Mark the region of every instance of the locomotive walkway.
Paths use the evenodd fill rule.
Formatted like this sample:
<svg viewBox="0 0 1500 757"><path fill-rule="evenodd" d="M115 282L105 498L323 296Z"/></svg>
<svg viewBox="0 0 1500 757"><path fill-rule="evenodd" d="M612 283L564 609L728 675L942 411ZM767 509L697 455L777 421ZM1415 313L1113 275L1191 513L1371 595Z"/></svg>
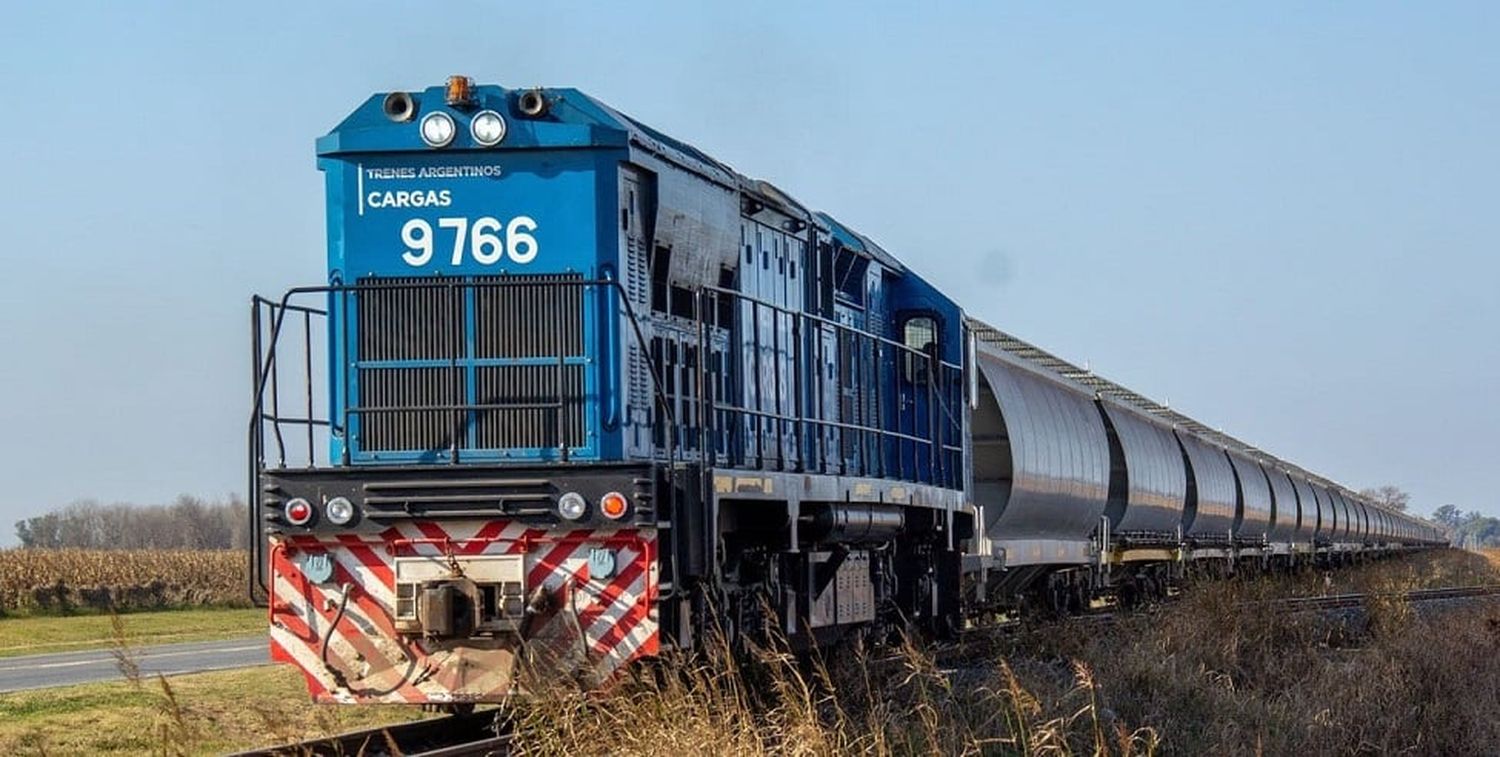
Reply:
<svg viewBox="0 0 1500 757"><path fill-rule="evenodd" d="M171 675L246 667L268 664L268 645L264 634L222 640L141 646L131 649L131 657L139 666L140 676L151 678L158 674ZM0 693L122 679L123 675L112 649L0 658Z"/></svg>

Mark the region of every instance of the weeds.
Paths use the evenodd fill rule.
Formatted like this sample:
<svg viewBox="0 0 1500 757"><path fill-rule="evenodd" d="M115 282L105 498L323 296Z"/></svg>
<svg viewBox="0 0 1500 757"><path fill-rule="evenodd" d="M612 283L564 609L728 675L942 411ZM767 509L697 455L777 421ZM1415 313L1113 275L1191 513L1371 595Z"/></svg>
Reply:
<svg viewBox="0 0 1500 757"><path fill-rule="evenodd" d="M194 729L189 723L183 706L165 676L158 674L157 679L160 694L157 703L157 723L162 753L175 756L188 754L191 747L197 740Z"/></svg>
<svg viewBox="0 0 1500 757"><path fill-rule="evenodd" d="M605 694L584 694L563 683L514 710L516 751L529 755L898 755L919 754L1135 757L1158 754L1467 754L1500 752L1500 602L1469 604L1432 615L1386 599L1369 607L1369 627L1352 635L1316 615L1283 615L1246 608L1248 603L1289 593L1342 593L1366 588L1393 593L1412 588L1497 581L1497 569L1473 554L1449 552L1415 556L1336 573L1328 587L1322 575L1211 582L1190 587L1177 602L1131 614L1109 627L1067 623L1037 624L966 647L963 662L948 662L917 641L869 653L852 644L807 661L774 644L738 658L719 640L692 658L664 658L640 667ZM290 707L299 680L278 697L236 695L216 704L192 693L193 679L158 680L136 695L142 711L117 723L119 751L176 754L226 750L225 733L237 733L243 747L346 730L351 716L373 717L371 709ZM0 748L71 753L68 730L45 730L28 720ZM88 717L109 717L104 706Z"/></svg>
<svg viewBox="0 0 1500 757"><path fill-rule="evenodd" d="M694 662L678 660L623 682L607 697L555 694L541 698L518 713L517 743L524 754L683 754L822 755L989 754L1052 755L1475 753L1500 749L1500 608L1473 604L1430 618L1393 599L1369 607L1370 624L1354 637L1316 615L1287 615L1246 609L1256 601L1291 594L1385 591L1497 581L1497 571L1480 556L1453 552L1416 556L1335 573L1207 583L1190 588L1178 602L1131 615L1109 628L1063 623L1034 626L993 641L985 655L950 669L940 667L931 652L913 641L901 646L895 665L876 665L856 649L839 650L827 660L798 661L773 644L738 666L719 642Z"/></svg>
<svg viewBox="0 0 1500 757"><path fill-rule="evenodd" d="M124 621L119 614L111 610L109 614L111 627L110 649L118 670L125 679L137 690L141 689L139 655L138 650L127 634Z"/></svg>

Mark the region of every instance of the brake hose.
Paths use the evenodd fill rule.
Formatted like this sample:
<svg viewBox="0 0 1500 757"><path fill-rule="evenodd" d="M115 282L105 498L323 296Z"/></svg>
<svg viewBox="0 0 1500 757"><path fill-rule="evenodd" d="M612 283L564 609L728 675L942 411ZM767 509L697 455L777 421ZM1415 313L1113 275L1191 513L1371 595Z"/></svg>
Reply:
<svg viewBox="0 0 1500 757"><path fill-rule="evenodd" d="M340 593L337 607L337 611L323 636L321 643L320 659L326 670L332 675L339 686L345 689L349 688L346 677L329 662L329 649L332 637L338 624L345 614L350 595L353 588L352 584L345 583L340 585Z"/></svg>

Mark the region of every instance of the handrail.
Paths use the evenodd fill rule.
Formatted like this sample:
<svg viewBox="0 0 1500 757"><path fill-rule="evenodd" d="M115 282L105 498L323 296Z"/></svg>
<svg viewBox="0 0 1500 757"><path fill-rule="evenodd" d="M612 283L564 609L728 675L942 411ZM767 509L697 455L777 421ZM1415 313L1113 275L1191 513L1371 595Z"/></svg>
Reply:
<svg viewBox="0 0 1500 757"><path fill-rule="evenodd" d="M317 426L347 430L349 414L393 412L453 412L456 419L467 411L554 409L562 460L567 460L566 442L562 432L565 397L553 403L521 403L429 406L413 408L350 408L346 383L342 405L344 424L335 425L331 416L326 420L313 417L312 317L335 317L331 296L375 291L462 288L467 291L513 287L560 287L595 288L614 293L649 369L654 399L670 429L665 439L669 461L677 459L677 422L660 373L627 291L617 279L556 279L540 282L529 278L489 277L477 280L336 283L293 287L276 300L256 295L251 297L251 324L253 401L248 424L247 479L251 569L248 589L253 599L268 591L260 546L264 532L260 509L259 474L265 463L265 426L268 421L275 436L280 464L286 465L286 446L281 424L306 426L309 463L315 458L313 428ZM288 313L302 316L306 412L298 418L281 415L276 369L280 355L278 347L285 330ZM294 298L320 294L330 295L330 305L325 309L292 302ZM339 301L338 316L347 318L347 299ZM347 352L347 322L342 330L343 346ZM269 414L265 395L268 388L272 391ZM612 333L618 326L612 323L601 325ZM558 355L560 371L566 356ZM564 390L558 381L558 395Z"/></svg>
<svg viewBox="0 0 1500 757"><path fill-rule="evenodd" d="M286 292L278 303L255 295L251 302L272 304L276 312L271 331L271 346L258 373L254 391L255 403L252 415L252 424L261 412L267 377L275 361L276 345L282 330L285 314L289 310L327 316L329 312L289 303L293 296L315 294L343 294L372 291L415 289L449 289L459 285L465 288L536 287L543 284L531 279L510 279L502 277L456 283L444 282L365 282L353 284L336 284L294 287ZM544 285L550 287L609 287L618 293L634 334L650 366L654 393L668 420L675 428L675 417L664 393L658 367L649 357L649 346L628 295L619 281L612 278L586 280L578 279L548 280Z"/></svg>
<svg viewBox="0 0 1500 757"><path fill-rule="evenodd" d="M251 592L266 587L262 566L259 474L266 464L266 426L271 425L281 466L286 464L287 449L281 424L305 426L309 459L316 457L314 427L326 427L330 433L349 433L351 417L397 413L453 413L454 432L449 440L449 461L457 463L464 413L504 410L553 411L561 460L568 460L563 381L557 381L558 399L509 403L430 403L407 407L355 407L350 403L349 366L338 372L345 382L341 398L330 373L329 398L337 397L342 418L318 418L313 411L312 317L337 320L339 335L330 334L329 348L349 353L352 310L348 295L382 291L447 290L457 308L464 300L456 293L511 287L596 290L605 296L585 299L628 317L628 325L604 318L600 337L621 360L625 354L616 335L627 325L649 373L658 423L666 423L660 440L669 463L677 464L684 433L695 433L704 470L711 468L725 442L727 455L750 454L747 440L732 442L729 433L746 433L740 419L754 419L754 455L766 457L766 426L774 426L776 460L795 453L795 468L844 473L848 463L837 450L851 439L857 448L862 472L870 475L926 478L957 486L962 446L954 432L963 422L950 408L949 382L964 366L940 359L935 351L921 349L861 328L722 287L702 286L694 294L698 346L696 399L686 395L691 378L669 396L664 376L666 353L655 355L630 294L620 280L608 275L595 279L508 277L398 281L372 280L293 287L276 299L252 296L253 406L249 421L250 524L253 532ZM804 376L821 375L826 342L816 333L853 339L861 371L917 359L925 361L928 379L910 395L914 401L925 391L925 418L907 402L884 396L877 385L859 404L873 400L872 418L829 419L823 389L814 397L805 396ZM778 372L789 366L795 378L785 390L780 380L750 407L715 397L727 366L710 364L722 300L751 306L758 325L766 308L773 329L766 346L777 349ZM299 416L282 414L277 379L280 339L287 334L288 315L302 322L306 412ZM698 402L696 429L679 428L674 401ZM446 360L451 370L476 366L479 359L456 352ZM665 503L674 518L681 516L675 482L670 484ZM296 302L296 298L326 294L327 306L314 307ZM558 371L588 355L557 354ZM678 535L673 528L672 577L677 580ZM788 434L794 436L795 452L783 452ZM346 464L353 442L346 440L343 448ZM894 426L886 406L894 401ZM840 441L834 441L827 430L838 429ZM453 319L461 330L465 318ZM780 412L789 400L793 410ZM819 408L809 413L809 400ZM546 366L546 356L534 362Z"/></svg>
<svg viewBox="0 0 1500 757"><path fill-rule="evenodd" d="M705 285L696 291L694 317L698 324L698 378L700 430L705 439L699 457L707 467L710 453L717 459L723 442L747 433L755 456L766 460L768 445L777 460L786 463L780 442L763 441L768 424L777 436L786 433L783 424L790 424L796 469L827 471L828 442L821 433L833 428L852 435L872 475L905 478L907 473L918 475L925 449L926 467L934 478L956 486L960 464L949 455L963 451L956 441L963 420L953 413L944 385L949 376L961 375L962 366L938 359L935 353L907 345L863 329L723 287ZM930 379L913 391L926 393L926 429L917 413L909 413L905 404L896 405L895 429L881 419L888 398L881 398L878 384L874 389L875 418L870 424L825 418L820 394L813 397L818 408L809 410L803 396L802 376L820 374L822 342L815 337L811 345L805 344L812 329L844 339L852 336L877 366L909 359L923 360ZM775 397L761 397L758 387L749 405L715 400L710 380L723 374L708 367L709 339L706 326L723 327L718 318L723 304L732 307L749 306L756 331L745 336L747 343L754 340L754 366L745 368L749 377L761 374L759 331L762 307L770 312L772 349L778 353L791 349L791 370L799 377L791 382L792 412L780 412L783 399L780 380L775 383ZM901 445L890 459L882 446L871 452L866 445L871 442L894 441ZM738 431L721 425L727 417L746 419L753 428ZM805 346L817 349L809 364L802 353ZM790 327L791 344L784 344L782 328ZM724 450L734 466L735 449ZM811 374L804 370L808 364L815 366ZM899 469L894 472L887 470L893 464ZM842 461L837 472L844 473Z"/></svg>
<svg viewBox="0 0 1500 757"><path fill-rule="evenodd" d="M746 302L754 303L759 306L768 308L781 313L870 339L901 350L919 357L929 357L920 349L911 347L901 342L884 337L876 333L845 324L815 314L778 305L763 299L719 286L705 285L700 289L716 294L724 294ZM961 365L939 359L938 364L945 368L962 369Z"/></svg>

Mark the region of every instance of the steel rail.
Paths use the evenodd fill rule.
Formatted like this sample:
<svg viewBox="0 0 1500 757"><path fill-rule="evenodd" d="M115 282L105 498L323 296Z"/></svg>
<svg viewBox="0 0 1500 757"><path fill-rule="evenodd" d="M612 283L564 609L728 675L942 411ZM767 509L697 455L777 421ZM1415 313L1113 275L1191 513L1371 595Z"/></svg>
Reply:
<svg viewBox="0 0 1500 757"><path fill-rule="evenodd" d="M512 738L509 721L501 716L498 710L485 710L467 714L446 716L361 729L332 736L240 752L229 757L310 757L360 755L367 757L380 757L386 755L404 755L408 757L498 757L509 754Z"/></svg>
<svg viewBox="0 0 1500 757"><path fill-rule="evenodd" d="M1478 598L1482 597L1500 595L1500 585L1489 584L1457 587L1448 587L1389 592L1354 593L1331 595L1281 598L1256 604L1276 606L1285 611L1321 611L1363 607L1372 600L1385 599L1409 603Z"/></svg>

